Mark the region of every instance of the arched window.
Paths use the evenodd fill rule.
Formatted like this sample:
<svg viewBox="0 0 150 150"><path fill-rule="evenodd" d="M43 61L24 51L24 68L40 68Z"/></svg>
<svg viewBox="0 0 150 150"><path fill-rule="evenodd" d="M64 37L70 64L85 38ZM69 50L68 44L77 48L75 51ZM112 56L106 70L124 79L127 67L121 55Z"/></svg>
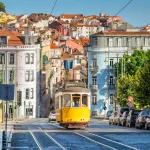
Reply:
<svg viewBox="0 0 150 150"><path fill-rule="evenodd" d="M25 57L25 61L27 65L28 64L30 63L30 54L28 52Z"/></svg>

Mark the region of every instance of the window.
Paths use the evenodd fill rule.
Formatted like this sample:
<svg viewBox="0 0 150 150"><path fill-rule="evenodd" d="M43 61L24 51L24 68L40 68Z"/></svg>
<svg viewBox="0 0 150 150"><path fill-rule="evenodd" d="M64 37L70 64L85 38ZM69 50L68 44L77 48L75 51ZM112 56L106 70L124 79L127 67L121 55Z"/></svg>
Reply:
<svg viewBox="0 0 150 150"><path fill-rule="evenodd" d="M81 64L81 60L79 59L77 59L77 64Z"/></svg>
<svg viewBox="0 0 150 150"><path fill-rule="evenodd" d="M93 67L96 67L97 65L97 60L95 59L92 60Z"/></svg>
<svg viewBox="0 0 150 150"><path fill-rule="evenodd" d="M30 91L30 99L33 99L33 88L31 88Z"/></svg>
<svg viewBox="0 0 150 150"><path fill-rule="evenodd" d="M93 40L93 46L97 46L98 43L97 38L98 37L94 37Z"/></svg>
<svg viewBox="0 0 150 150"><path fill-rule="evenodd" d="M0 57L0 64L5 64L5 54L2 54L1 52Z"/></svg>
<svg viewBox="0 0 150 150"><path fill-rule="evenodd" d="M92 77L92 83L93 85L97 85L97 78L96 77Z"/></svg>
<svg viewBox="0 0 150 150"><path fill-rule="evenodd" d="M110 104L113 104L114 100L114 94L110 94Z"/></svg>
<svg viewBox="0 0 150 150"><path fill-rule="evenodd" d="M140 46L140 38L137 38L137 46Z"/></svg>
<svg viewBox="0 0 150 150"><path fill-rule="evenodd" d="M14 64L14 54L10 54L10 60L9 64Z"/></svg>
<svg viewBox="0 0 150 150"><path fill-rule="evenodd" d="M26 99L29 99L29 89L27 87L26 92Z"/></svg>
<svg viewBox="0 0 150 150"><path fill-rule="evenodd" d="M97 105L97 95L92 95L92 105Z"/></svg>
<svg viewBox="0 0 150 150"><path fill-rule="evenodd" d="M71 95L69 94L65 94L64 96L64 100L63 100L65 108L66 107L71 107Z"/></svg>
<svg viewBox="0 0 150 150"><path fill-rule="evenodd" d="M127 46L130 47L131 47L131 38L128 38L127 41Z"/></svg>
<svg viewBox="0 0 150 150"><path fill-rule="evenodd" d="M110 59L110 67L113 67L114 64L113 59Z"/></svg>
<svg viewBox="0 0 150 150"><path fill-rule="evenodd" d="M148 38L145 38L145 46L148 46Z"/></svg>
<svg viewBox="0 0 150 150"><path fill-rule="evenodd" d="M33 81L34 79L34 71L32 69L30 72L30 81Z"/></svg>
<svg viewBox="0 0 150 150"><path fill-rule="evenodd" d="M28 108L26 108L26 116L33 116L33 106L31 105L30 104Z"/></svg>
<svg viewBox="0 0 150 150"><path fill-rule="evenodd" d="M25 61L27 65L28 64L30 63L30 54L28 52L25 57Z"/></svg>
<svg viewBox="0 0 150 150"><path fill-rule="evenodd" d="M14 80L14 71L12 69L9 73L9 83L12 84Z"/></svg>
<svg viewBox="0 0 150 150"><path fill-rule="evenodd" d="M87 94L83 94L82 97L82 107L84 107L88 106L88 95Z"/></svg>
<svg viewBox="0 0 150 150"><path fill-rule="evenodd" d="M111 77L110 75L110 85L113 85L114 84L113 81L114 80L112 75Z"/></svg>
<svg viewBox="0 0 150 150"><path fill-rule="evenodd" d="M118 38L118 46L121 46L121 38Z"/></svg>
<svg viewBox="0 0 150 150"><path fill-rule="evenodd" d="M26 71L25 74L25 81L29 81L30 71Z"/></svg>
<svg viewBox="0 0 150 150"><path fill-rule="evenodd" d="M111 47L113 46L113 39L111 38L109 38L108 43L109 41L108 46Z"/></svg>
<svg viewBox="0 0 150 150"><path fill-rule="evenodd" d="M31 64L34 64L34 55L35 54L31 53Z"/></svg>

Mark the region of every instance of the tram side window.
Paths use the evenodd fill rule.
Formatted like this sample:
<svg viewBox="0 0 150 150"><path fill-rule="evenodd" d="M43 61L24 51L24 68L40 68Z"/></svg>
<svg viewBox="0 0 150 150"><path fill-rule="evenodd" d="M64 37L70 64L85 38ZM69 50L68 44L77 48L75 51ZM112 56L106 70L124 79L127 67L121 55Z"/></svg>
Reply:
<svg viewBox="0 0 150 150"><path fill-rule="evenodd" d="M83 95L82 96L82 107L86 107L88 104L88 96L89 95L85 94Z"/></svg>
<svg viewBox="0 0 150 150"><path fill-rule="evenodd" d="M64 97L64 106L67 107L71 107L71 95L69 94L65 94Z"/></svg>
<svg viewBox="0 0 150 150"><path fill-rule="evenodd" d="M56 109L59 109L59 97L56 97L55 101L55 105Z"/></svg>

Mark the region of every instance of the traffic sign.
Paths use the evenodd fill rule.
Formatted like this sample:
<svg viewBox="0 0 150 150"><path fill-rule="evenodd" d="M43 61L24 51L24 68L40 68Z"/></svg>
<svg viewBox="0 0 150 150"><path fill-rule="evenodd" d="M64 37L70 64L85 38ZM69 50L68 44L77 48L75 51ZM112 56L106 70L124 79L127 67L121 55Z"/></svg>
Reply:
<svg viewBox="0 0 150 150"><path fill-rule="evenodd" d="M128 106L131 108L134 104L132 100L131 102L128 102Z"/></svg>
<svg viewBox="0 0 150 150"><path fill-rule="evenodd" d="M14 84L0 84L0 99L3 100L10 100L8 101L13 100L14 100Z"/></svg>
<svg viewBox="0 0 150 150"><path fill-rule="evenodd" d="M132 96L128 96L128 102L132 102L133 101L133 97Z"/></svg>

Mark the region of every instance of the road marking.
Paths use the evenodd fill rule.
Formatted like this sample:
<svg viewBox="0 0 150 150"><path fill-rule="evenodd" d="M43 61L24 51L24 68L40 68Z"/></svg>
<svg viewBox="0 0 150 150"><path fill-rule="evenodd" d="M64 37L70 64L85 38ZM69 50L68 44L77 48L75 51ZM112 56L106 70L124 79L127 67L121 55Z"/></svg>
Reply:
<svg viewBox="0 0 150 150"><path fill-rule="evenodd" d="M42 146L40 145L38 141L34 135L31 131L29 127L27 126L30 133L37 145L40 150L43 150Z"/></svg>
<svg viewBox="0 0 150 150"><path fill-rule="evenodd" d="M53 138L48 134L49 133L43 132L51 139L60 147L64 150L67 150Z"/></svg>
<svg viewBox="0 0 150 150"><path fill-rule="evenodd" d="M110 146L104 144L96 141L83 135L76 132L73 132L87 139L96 143L100 145L102 145L106 147L110 148L114 150L118 150L117 149Z"/></svg>
<svg viewBox="0 0 150 150"><path fill-rule="evenodd" d="M88 134L90 134L101 138L112 142L115 143L119 144L124 146L135 150L139 150L139 149L132 147L122 143L108 139L104 137L91 133Z"/></svg>

